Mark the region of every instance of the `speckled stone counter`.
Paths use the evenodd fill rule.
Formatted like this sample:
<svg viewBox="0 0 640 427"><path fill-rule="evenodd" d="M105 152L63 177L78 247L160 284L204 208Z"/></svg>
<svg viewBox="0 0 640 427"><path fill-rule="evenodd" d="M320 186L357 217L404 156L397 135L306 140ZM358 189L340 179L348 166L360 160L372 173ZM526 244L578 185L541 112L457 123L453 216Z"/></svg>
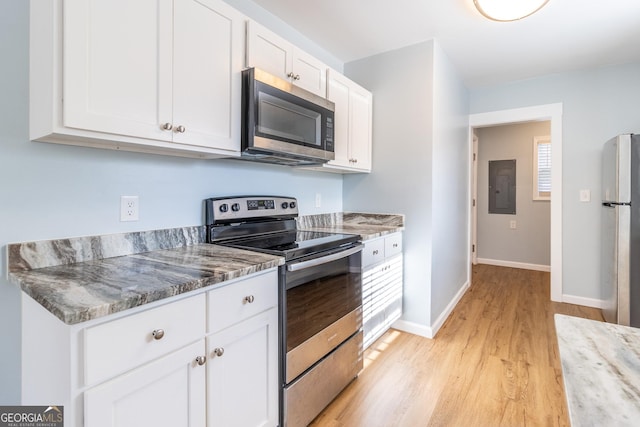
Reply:
<svg viewBox="0 0 640 427"><path fill-rule="evenodd" d="M218 283L282 265L285 258L203 243L205 234L203 226L174 229L13 244L8 246L8 262L9 278L20 286L23 291L67 324L75 324Z"/></svg>
<svg viewBox="0 0 640 427"><path fill-rule="evenodd" d="M398 214L353 213L348 212L344 213L339 213L323 214L304 216L297 218L298 228L308 230L341 233L357 234L361 236L363 240L371 239L403 230L404 228L404 215Z"/></svg>
<svg viewBox="0 0 640 427"><path fill-rule="evenodd" d="M640 329L556 314L555 321L570 418L572 426L637 426L640 422Z"/></svg>

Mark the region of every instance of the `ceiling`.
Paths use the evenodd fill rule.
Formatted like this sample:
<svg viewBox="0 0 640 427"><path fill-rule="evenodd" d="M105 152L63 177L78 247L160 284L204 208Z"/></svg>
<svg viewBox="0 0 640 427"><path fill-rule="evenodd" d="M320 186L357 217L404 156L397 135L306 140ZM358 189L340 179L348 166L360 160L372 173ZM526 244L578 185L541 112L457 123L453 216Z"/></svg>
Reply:
<svg viewBox="0 0 640 427"><path fill-rule="evenodd" d="M552 0L537 13L520 21L510 22L498 22L487 20L475 8L472 0L341 0L303 1L297 0L253 0L259 5L283 20L344 63L435 38L458 71L465 84L471 88L530 78L546 74L640 61L640 0Z"/></svg>

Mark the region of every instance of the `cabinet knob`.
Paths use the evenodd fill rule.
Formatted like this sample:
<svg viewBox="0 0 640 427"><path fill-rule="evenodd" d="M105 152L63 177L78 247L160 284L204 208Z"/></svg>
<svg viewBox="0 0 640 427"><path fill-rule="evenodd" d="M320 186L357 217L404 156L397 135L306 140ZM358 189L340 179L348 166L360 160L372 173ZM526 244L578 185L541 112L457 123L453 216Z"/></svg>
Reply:
<svg viewBox="0 0 640 427"><path fill-rule="evenodd" d="M255 298L254 297L253 295L251 295L244 297L243 302L244 303L249 303L249 304L253 303Z"/></svg>
<svg viewBox="0 0 640 427"><path fill-rule="evenodd" d="M300 80L300 75L298 74L296 74L294 78L295 81Z"/></svg>
<svg viewBox="0 0 640 427"><path fill-rule="evenodd" d="M152 332L152 335L155 340L159 340L163 338L165 333L163 329L157 329Z"/></svg>
<svg viewBox="0 0 640 427"><path fill-rule="evenodd" d="M373 253L373 255L376 255L380 252L378 250L374 250Z"/></svg>
<svg viewBox="0 0 640 427"><path fill-rule="evenodd" d="M397 242L396 244L395 242L393 245L394 248L397 248L398 246Z"/></svg>
<svg viewBox="0 0 640 427"><path fill-rule="evenodd" d="M178 125L180 126L177 126L175 130L176 130L176 132L180 133L184 133L186 130L186 128L182 125Z"/></svg>
<svg viewBox="0 0 640 427"><path fill-rule="evenodd" d="M197 356L195 360L197 363L197 364L201 366L205 364L206 362L206 356Z"/></svg>
<svg viewBox="0 0 640 427"><path fill-rule="evenodd" d="M295 74L293 72L289 72L287 75L287 77L292 78L290 79L295 79Z"/></svg>
<svg viewBox="0 0 640 427"><path fill-rule="evenodd" d="M215 355L215 356L219 357L223 356L224 352L224 348L215 348L213 351L213 352Z"/></svg>
<svg viewBox="0 0 640 427"><path fill-rule="evenodd" d="M160 127L164 130L168 131L172 130L173 127L172 124L167 122L168 123L165 123Z"/></svg>

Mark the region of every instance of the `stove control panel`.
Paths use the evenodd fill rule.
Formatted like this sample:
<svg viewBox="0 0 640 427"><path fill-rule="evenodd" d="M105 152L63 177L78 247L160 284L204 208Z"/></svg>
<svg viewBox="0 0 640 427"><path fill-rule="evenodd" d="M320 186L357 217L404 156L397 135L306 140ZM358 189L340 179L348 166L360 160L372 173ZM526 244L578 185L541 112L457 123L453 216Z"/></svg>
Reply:
<svg viewBox="0 0 640 427"><path fill-rule="evenodd" d="M277 196L240 196L234 197L210 198L205 200L205 207L206 225L212 225L222 223L227 223L245 221L254 219L275 218L293 218L298 216L297 200L291 197Z"/></svg>

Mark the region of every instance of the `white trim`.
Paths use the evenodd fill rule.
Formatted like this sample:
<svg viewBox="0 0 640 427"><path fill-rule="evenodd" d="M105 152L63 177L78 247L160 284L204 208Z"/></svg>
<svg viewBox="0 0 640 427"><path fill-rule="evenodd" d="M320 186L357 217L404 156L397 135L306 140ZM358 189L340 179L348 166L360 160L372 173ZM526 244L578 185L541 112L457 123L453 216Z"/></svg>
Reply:
<svg viewBox="0 0 640 427"><path fill-rule="evenodd" d="M549 272L551 271L551 267L548 265L542 265L526 263L510 261L498 260L478 258L478 264L483 264L522 269Z"/></svg>
<svg viewBox="0 0 640 427"><path fill-rule="evenodd" d="M589 298L564 294L563 293L562 298L563 302L566 303L583 306L596 308L601 309L605 308L606 302L602 300L598 299Z"/></svg>
<svg viewBox="0 0 640 427"><path fill-rule="evenodd" d="M450 302L445 309L431 326L426 326L412 322L410 322L400 319L393 323L392 327L399 330L432 339L438 332L463 296L470 287L470 282L467 281Z"/></svg>
<svg viewBox="0 0 640 427"><path fill-rule="evenodd" d="M474 127L485 127L503 124L544 120L551 120L552 160L552 186L553 190L551 196L551 228L550 232L551 244L551 280L550 293L552 301L563 302L562 285L562 117L563 107L562 103L543 105L490 112L473 114L469 115L470 136ZM472 171L472 165L469 165L469 170Z"/></svg>

